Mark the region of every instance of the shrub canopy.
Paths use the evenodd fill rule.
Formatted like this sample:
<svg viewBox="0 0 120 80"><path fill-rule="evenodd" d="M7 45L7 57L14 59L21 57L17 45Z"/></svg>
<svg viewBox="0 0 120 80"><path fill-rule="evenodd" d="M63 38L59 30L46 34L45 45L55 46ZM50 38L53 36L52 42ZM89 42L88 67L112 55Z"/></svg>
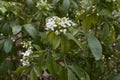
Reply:
<svg viewBox="0 0 120 80"><path fill-rule="evenodd" d="M3 80L47 80L103 80L120 80L120 22L120 0L1 0L0 3L0 79Z"/></svg>

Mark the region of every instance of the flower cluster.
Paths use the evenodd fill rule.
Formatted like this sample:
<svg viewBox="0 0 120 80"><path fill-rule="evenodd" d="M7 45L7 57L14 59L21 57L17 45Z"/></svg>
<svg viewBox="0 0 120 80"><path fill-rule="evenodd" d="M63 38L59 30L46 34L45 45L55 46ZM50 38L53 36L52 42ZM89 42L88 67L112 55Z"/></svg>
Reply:
<svg viewBox="0 0 120 80"><path fill-rule="evenodd" d="M46 28L44 29L54 31L56 35L60 35L61 33L66 34L66 33L68 29L68 27L75 26L76 24L67 18L66 17L60 18L56 16L52 16L54 17L48 19L46 24Z"/></svg>
<svg viewBox="0 0 120 80"><path fill-rule="evenodd" d="M51 5L47 3L47 0L44 1L42 0L38 2L36 6L39 10L44 10L48 11L53 7Z"/></svg>
<svg viewBox="0 0 120 80"><path fill-rule="evenodd" d="M29 57L32 52L33 54L32 48L33 48L31 44L31 41L26 41L28 42L23 41L23 42L20 43L23 45L23 48L27 48L27 50L26 51L21 53L23 55L21 60L19 61L21 61L23 66L27 66L31 64L30 63L28 57Z"/></svg>
<svg viewBox="0 0 120 80"><path fill-rule="evenodd" d="M31 44L33 42L29 41L24 41L19 44L24 45L21 47L25 48L32 47Z"/></svg>

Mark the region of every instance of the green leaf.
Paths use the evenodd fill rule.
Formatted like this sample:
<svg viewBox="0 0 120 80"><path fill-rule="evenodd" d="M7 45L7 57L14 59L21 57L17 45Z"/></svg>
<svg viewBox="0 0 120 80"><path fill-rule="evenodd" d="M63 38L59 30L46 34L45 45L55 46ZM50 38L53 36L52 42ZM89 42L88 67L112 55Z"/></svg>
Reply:
<svg viewBox="0 0 120 80"><path fill-rule="evenodd" d="M90 80L90 78L88 74L82 69L78 66L76 65L71 65L73 66L69 66L73 72L77 75L80 80Z"/></svg>
<svg viewBox="0 0 120 80"><path fill-rule="evenodd" d="M73 72L69 69L68 70L68 80L78 80Z"/></svg>
<svg viewBox="0 0 120 80"><path fill-rule="evenodd" d="M41 47L39 45L33 44L33 47L37 50L39 50L37 51L41 50Z"/></svg>
<svg viewBox="0 0 120 80"><path fill-rule="evenodd" d="M55 37L53 40L53 49L55 49L59 47L61 41L60 37L56 36Z"/></svg>
<svg viewBox="0 0 120 80"><path fill-rule="evenodd" d="M5 7L0 7L0 10L3 14L7 11Z"/></svg>
<svg viewBox="0 0 120 80"><path fill-rule="evenodd" d="M88 44L92 53L97 61L98 60L101 58L102 54L102 47L99 41L94 35L90 34L88 37Z"/></svg>
<svg viewBox="0 0 120 80"><path fill-rule="evenodd" d="M59 74L61 70L61 69L60 65L57 64L53 58L51 54L48 54L46 61L46 66L48 70L51 74Z"/></svg>
<svg viewBox="0 0 120 80"><path fill-rule="evenodd" d="M88 16L85 18L84 19L82 22L82 27L85 32L88 32L90 28L97 24L98 22L98 16L93 15L89 15L91 16Z"/></svg>
<svg viewBox="0 0 120 80"><path fill-rule="evenodd" d="M36 75L39 76L42 74L42 69L39 67L35 65L34 66L33 68Z"/></svg>
<svg viewBox="0 0 120 80"><path fill-rule="evenodd" d="M48 40L51 45L52 45L53 49L55 49L59 47L61 40L59 36L56 36L54 32L49 32L47 35Z"/></svg>
<svg viewBox="0 0 120 80"><path fill-rule="evenodd" d="M0 50L3 46L5 41L5 39L1 40L0 41Z"/></svg>
<svg viewBox="0 0 120 80"><path fill-rule="evenodd" d="M54 5L55 5L61 0L53 0L52 3Z"/></svg>
<svg viewBox="0 0 120 80"><path fill-rule="evenodd" d="M29 8L33 8L33 0L27 0L27 4Z"/></svg>
<svg viewBox="0 0 120 80"><path fill-rule="evenodd" d="M115 76L114 76L112 80L120 80L120 74L119 74Z"/></svg>
<svg viewBox="0 0 120 80"><path fill-rule="evenodd" d="M16 25L12 27L12 31L14 35L20 32L22 28L20 25Z"/></svg>
<svg viewBox="0 0 120 80"><path fill-rule="evenodd" d="M72 40L83 50L82 46L80 44L76 38L75 40L75 38L72 34L68 33L64 34L70 39Z"/></svg>
<svg viewBox="0 0 120 80"><path fill-rule="evenodd" d="M11 51L13 44L12 40L8 39L6 39L4 43L4 50L7 54L8 53Z"/></svg>
<svg viewBox="0 0 120 80"><path fill-rule="evenodd" d="M58 74L59 80L68 80L68 75L67 77L68 73L67 75L67 69L63 68L59 75Z"/></svg>
<svg viewBox="0 0 120 80"><path fill-rule="evenodd" d="M0 65L0 75L6 75L8 67L6 66L6 62L8 61L3 61Z"/></svg>
<svg viewBox="0 0 120 80"><path fill-rule="evenodd" d="M75 8L78 9L78 4L73 0L71 1Z"/></svg>
<svg viewBox="0 0 120 80"><path fill-rule="evenodd" d="M21 77L22 75L28 68L28 66L19 66L16 71L16 74L20 75Z"/></svg>
<svg viewBox="0 0 120 80"><path fill-rule="evenodd" d="M11 30L9 22L7 22L3 25L2 30L4 34L10 34L11 32Z"/></svg>
<svg viewBox="0 0 120 80"><path fill-rule="evenodd" d="M50 32L47 34L47 38L50 44L53 45L53 41L56 35L55 36L54 32Z"/></svg>
<svg viewBox="0 0 120 80"><path fill-rule="evenodd" d="M64 0L62 6L63 9L66 13L68 11L70 4L70 0Z"/></svg>
<svg viewBox="0 0 120 80"><path fill-rule="evenodd" d="M37 80L37 77L33 68L30 73L30 79L33 80Z"/></svg>
<svg viewBox="0 0 120 80"><path fill-rule="evenodd" d="M25 24L24 27L25 29L29 34L32 38L36 39L38 35L38 33L34 26L30 24Z"/></svg>
<svg viewBox="0 0 120 80"><path fill-rule="evenodd" d="M52 56L53 55L49 54L47 56L46 62L46 66L48 70L51 74L54 74L53 62L52 64L53 61Z"/></svg>
<svg viewBox="0 0 120 80"><path fill-rule="evenodd" d="M47 67L49 72L52 74L54 74L55 73L53 65L53 61L52 56L51 54L48 54L47 58L46 62L47 60L46 65Z"/></svg>
<svg viewBox="0 0 120 80"><path fill-rule="evenodd" d="M62 37L61 40L61 49L62 53L67 53L70 49L70 41L68 40L64 37Z"/></svg>

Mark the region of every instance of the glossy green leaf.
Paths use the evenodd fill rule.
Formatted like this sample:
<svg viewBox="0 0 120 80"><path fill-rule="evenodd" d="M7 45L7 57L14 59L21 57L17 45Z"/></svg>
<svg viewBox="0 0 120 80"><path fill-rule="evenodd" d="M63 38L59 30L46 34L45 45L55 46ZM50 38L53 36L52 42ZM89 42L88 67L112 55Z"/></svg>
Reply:
<svg viewBox="0 0 120 80"><path fill-rule="evenodd" d="M12 33L11 32L10 24L7 22L3 25L2 29L3 33L8 34Z"/></svg>
<svg viewBox="0 0 120 80"><path fill-rule="evenodd" d="M29 8L33 8L33 0L27 0L27 4Z"/></svg>
<svg viewBox="0 0 120 80"><path fill-rule="evenodd" d="M78 77L80 80L90 80L90 78L88 74L82 69L78 66L76 65L71 65L73 66L69 66L74 73L75 71L75 73Z"/></svg>
<svg viewBox="0 0 120 80"><path fill-rule="evenodd" d="M55 36L54 32L49 32L47 35L47 39L52 46L53 44L53 39L54 41L56 34Z"/></svg>
<svg viewBox="0 0 120 80"><path fill-rule="evenodd" d="M60 37L56 36L55 37L53 40L53 49L55 49L59 47L61 41Z"/></svg>
<svg viewBox="0 0 120 80"><path fill-rule="evenodd" d="M14 35L20 32L22 28L20 25L16 25L12 27L12 31Z"/></svg>
<svg viewBox="0 0 120 80"><path fill-rule="evenodd" d="M47 37L50 44L52 45L53 49L55 49L59 47L61 40L59 36L56 36L54 32L51 32L47 34Z"/></svg>
<svg viewBox="0 0 120 80"><path fill-rule="evenodd" d="M70 0L63 0L63 2L62 7L65 12L67 12L69 8L70 4Z"/></svg>
<svg viewBox="0 0 120 80"><path fill-rule="evenodd" d="M70 39L73 40L82 50L82 47L80 43L78 41L72 34L68 33L64 34Z"/></svg>
<svg viewBox="0 0 120 80"><path fill-rule="evenodd" d="M64 37L62 37L61 40L61 49L62 53L66 53L69 52L70 48L70 44L69 40L68 40Z"/></svg>
<svg viewBox="0 0 120 80"><path fill-rule="evenodd" d="M35 39L36 37L37 39L38 33L34 26L30 24L25 24L24 27L27 32L28 32L31 37Z"/></svg>
<svg viewBox="0 0 120 80"><path fill-rule="evenodd" d="M8 39L6 39L4 43L4 50L7 54L8 53L11 51L13 44L12 40Z"/></svg>
<svg viewBox="0 0 120 80"><path fill-rule="evenodd" d="M54 5L55 5L61 0L53 0L52 3Z"/></svg>
<svg viewBox="0 0 120 80"><path fill-rule="evenodd" d="M71 1L75 8L78 9L78 6L77 2L76 2L73 0Z"/></svg>
<svg viewBox="0 0 120 80"><path fill-rule="evenodd" d="M68 80L78 80L74 73L69 69L68 70Z"/></svg>
<svg viewBox="0 0 120 80"><path fill-rule="evenodd" d="M92 53L97 61L98 60L101 58L102 54L102 47L99 41L94 35L90 34L88 37L88 44Z"/></svg>
<svg viewBox="0 0 120 80"><path fill-rule="evenodd" d="M52 55L50 54L47 55L46 63L46 67L47 67L49 72L52 74L54 74L54 70L53 66L52 62L53 63Z"/></svg>

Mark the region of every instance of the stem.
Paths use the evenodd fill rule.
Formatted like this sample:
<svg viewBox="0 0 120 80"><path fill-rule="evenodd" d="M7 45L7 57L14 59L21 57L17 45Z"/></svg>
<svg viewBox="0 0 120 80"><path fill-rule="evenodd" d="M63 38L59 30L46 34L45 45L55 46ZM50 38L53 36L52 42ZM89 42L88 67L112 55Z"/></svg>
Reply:
<svg viewBox="0 0 120 80"><path fill-rule="evenodd" d="M66 63L65 57L64 55L64 59L65 67L68 68L67 61Z"/></svg>

